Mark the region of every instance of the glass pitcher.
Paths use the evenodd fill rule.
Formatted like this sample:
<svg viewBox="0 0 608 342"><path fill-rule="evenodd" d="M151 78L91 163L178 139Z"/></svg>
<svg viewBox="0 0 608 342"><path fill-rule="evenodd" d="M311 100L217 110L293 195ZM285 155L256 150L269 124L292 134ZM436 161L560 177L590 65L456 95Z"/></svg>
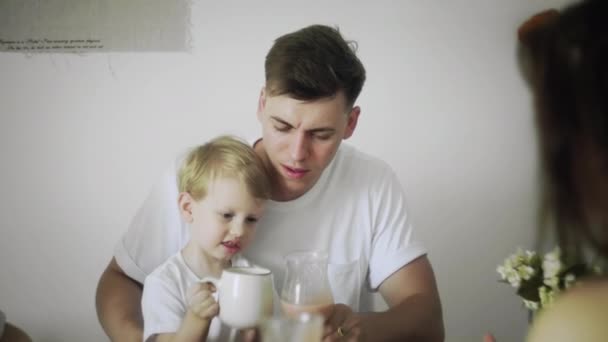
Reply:
<svg viewBox="0 0 608 342"><path fill-rule="evenodd" d="M323 335L323 329L324 319L322 315L307 313L303 313L297 317L272 317L263 321L260 327L261 341L266 342L283 342L287 340L291 342L321 342Z"/></svg>
<svg viewBox="0 0 608 342"><path fill-rule="evenodd" d="M318 251L291 252L285 259L286 272L281 293L281 306L284 314L291 317L295 317L304 312L326 314L325 309L334 303L332 294L327 275L328 263L328 256L326 252Z"/></svg>

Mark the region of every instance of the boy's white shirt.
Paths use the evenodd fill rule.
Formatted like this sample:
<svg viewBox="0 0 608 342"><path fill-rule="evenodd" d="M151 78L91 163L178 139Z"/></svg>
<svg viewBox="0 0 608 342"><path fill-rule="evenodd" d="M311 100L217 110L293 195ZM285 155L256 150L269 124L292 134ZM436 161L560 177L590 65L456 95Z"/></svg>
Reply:
<svg viewBox="0 0 608 342"><path fill-rule="evenodd" d="M329 255L328 275L335 302L347 304L355 311L360 310L359 301L364 286L375 291L385 279L405 265L427 252L422 245L412 240L412 228L406 210L405 196L396 175L386 163L359 151L349 145L342 143L334 158L312 189L298 199L287 202L267 201L264 215L257 225L256 235L244 255L254 263L271 269L275 282L275 287L280 294L284 270L284 256L292 251L318 249L327 251ZM182 158L178 158L156 185L134 218L129 229L115 248L115 258L122 269L131 277L140 282L156 267L183 247L189 238L189 232L178 211L177 198L176 171Z"/></svg>
<svg viewBox="0 0 608 342"><path fill-rule="evenodd" d="M187 265L180 251L168 259L145 278L142 300L142 312L144 320L144 331L143 342L153 335L163 333L175 333L179 328L188 308L187 295L187 290L196 283L202 280ZM214 317L210 325L207 341L225 341L229 339L230 328L220 322L219 317ZM235 255L232 260L232 266L241 267L253 266L252 264L240 255ZM213 296L217 301L217 291Z"/></svg>

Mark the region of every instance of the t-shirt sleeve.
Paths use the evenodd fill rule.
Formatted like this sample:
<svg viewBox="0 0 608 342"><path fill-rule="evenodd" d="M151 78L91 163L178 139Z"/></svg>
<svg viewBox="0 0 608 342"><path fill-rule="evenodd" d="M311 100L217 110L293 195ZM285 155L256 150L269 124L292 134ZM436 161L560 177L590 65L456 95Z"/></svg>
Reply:
<svg viewBox="0 0 608 342"><path fill-rule="evenodd" d="M372 290L377 290L381 283L401 268L415 259L426 254L426 250L422 244L413 240L413 229L408 216L403 188L392 170L388 169L384 176L379 178L373 193L374 210L372 246L369 267L369 285Z"/></svg>
<svg viewBox="0 0 608 342"><path fill-rule="evenodd" d="M182 247L186 240L187 229L180 216L177 201L178 195L176 171L181 159L179 159L167 169L154 186L146 199L133 218L127 231L117 243L114 250L114 256L118 264L128 276L142 283L147 275Z"/></svg>
<svg viewBox="0 0 608 342"><path fill-rule="evenodd" d="M143 341L147 341L149 337L161 333L172 333L177 331L186 312L187 308L179 293L179 286L167 279L162 278L156 274L152 274L145 279L144 288L142 296L142 313L144 321L144 337Z"/></svg>

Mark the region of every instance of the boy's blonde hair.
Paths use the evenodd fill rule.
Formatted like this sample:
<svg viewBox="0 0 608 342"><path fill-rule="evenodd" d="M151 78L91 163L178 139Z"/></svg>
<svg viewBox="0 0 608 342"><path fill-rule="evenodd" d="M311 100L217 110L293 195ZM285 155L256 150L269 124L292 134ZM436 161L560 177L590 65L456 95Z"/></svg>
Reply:
<svg viewBox="0 0 608 342"><path fill-rule="evenodd" d="M245 185L252 196L261 199L270 199L270 181L266 169L261 160L256 154L252 147L237 138L230 136L221 136L193 149L185 159L178 173L178 187L180 192L187 192L196 200L200 200L206 196L209 184L219 177L233 177L239 180Z"/></svg>

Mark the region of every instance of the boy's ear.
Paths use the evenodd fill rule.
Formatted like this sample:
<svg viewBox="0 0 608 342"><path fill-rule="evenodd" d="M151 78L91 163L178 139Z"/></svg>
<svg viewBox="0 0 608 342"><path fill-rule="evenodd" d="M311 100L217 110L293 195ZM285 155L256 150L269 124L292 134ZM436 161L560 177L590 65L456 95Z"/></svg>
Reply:
<svg viewBox="0 0 608 342"><path fill-rule="evenodd" d="M178 207L181 215L183 219L186 223L192 223L193 219L192 212L192 207L195 201L189 193L185 192L181 192L178 197Z"/></svg>

